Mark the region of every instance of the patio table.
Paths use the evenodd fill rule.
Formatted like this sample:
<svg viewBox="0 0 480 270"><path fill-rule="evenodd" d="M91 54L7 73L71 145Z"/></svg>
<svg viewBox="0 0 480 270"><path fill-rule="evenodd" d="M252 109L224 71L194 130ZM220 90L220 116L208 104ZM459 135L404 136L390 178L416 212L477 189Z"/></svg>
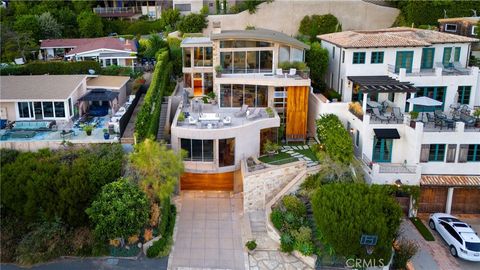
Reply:
<svg viewBox="0 0 480 270"><path fill-rule="evenodd" d="M370 107L375 108L379 108L383 107L381 104L375 101L367 101L367 105Z"/></svg>
<svg viewBox="0 0 480 270"><path fill-rule="evenodd" d="M219 121L220 119L220 118L217 114L213 113L202 113L199 118L200 121Z"/></svg>

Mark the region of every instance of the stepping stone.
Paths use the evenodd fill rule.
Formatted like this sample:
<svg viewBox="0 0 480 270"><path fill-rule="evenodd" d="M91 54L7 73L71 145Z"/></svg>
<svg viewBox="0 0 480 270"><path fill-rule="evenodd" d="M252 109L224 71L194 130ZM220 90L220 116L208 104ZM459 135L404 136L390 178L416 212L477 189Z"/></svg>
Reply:
<svg viewBox="0 0 480 270"><path fill-rule="evenodd" d="M283 152L287 152L287 150L286 149L282 149L279 151Z"/></svg>
<svg viewBox="0 0 480 270"><path fill-rule="evenodd" d="M286 151L286 153L290 154L294 154L296 152L289 150L291 151Z"/></svg>
<svg viewBox="0 0 480 270"><path fill-rule="evenodd" d="M311 159L307 157L304 157L305 160L310 161L311 161Z"/></svg>
<svg viewBox="0 0 480 270"><path fill-rule="evenodd" d="M304 145L303 148L303 149L307 150L305 149L309 149L309 146L308 145Z"/></svg>
<svg viewBox="0 0 480 270"><path fill-rule="evenodd" d="M283 146L284 149L291 149L291 146Z"/></svg>

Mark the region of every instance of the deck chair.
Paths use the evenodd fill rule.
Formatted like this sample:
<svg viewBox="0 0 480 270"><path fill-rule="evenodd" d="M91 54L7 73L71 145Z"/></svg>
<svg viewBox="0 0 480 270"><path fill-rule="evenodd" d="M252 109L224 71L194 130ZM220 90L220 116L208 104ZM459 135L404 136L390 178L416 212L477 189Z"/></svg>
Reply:
<svg viewBox="0 0 480 270"><path fill-rule="evenodd" d="M246 116L248 117L245 118L250 119L254 119L260 116L260 108L255 108L253 112L254 113L252 113Z"/></svg>
<svg viewBox="0 0 480 270"><path fill-rule="evenodd" d="M381 114L378 108L372 108L372 111L375 117L376 118L380 120L381 122L382 124L383 122L384 121L389 122L390 118L385 116Z"/></svg>
<svg viewBox="0 0 480 270"><path fill-rule="evenodd" d="M245 115L248 109L248 105L244 104L243 104L240 110L240 111L234 113L234 116L237 117L241 117Z"/></svg>

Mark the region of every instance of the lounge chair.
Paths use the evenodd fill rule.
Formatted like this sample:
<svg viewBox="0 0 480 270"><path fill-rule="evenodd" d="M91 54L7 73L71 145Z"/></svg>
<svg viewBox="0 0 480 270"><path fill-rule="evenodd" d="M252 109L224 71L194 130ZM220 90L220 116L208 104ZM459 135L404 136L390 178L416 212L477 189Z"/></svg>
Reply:
<svg viewBox="0 0 480 270"><path fill-rule="evenodd" d="M296 71L298 71L294 68L290 68L289 72L289 76L295 76L296 75Z"/></svg>
<svg viewBox="0 0 480 270"><path fill-rule="evenodd" d="M222 121L224 123L222 124L229 125L231 124L231 117L229 116L225 116Z"/></svg>
<svg viewBox="0 0 480 270"><path fill-rule="evenodd" d="M453 62L453 68L462 73L468 74L470 73L470 69L463 67L461 63L457 62Z"/></svg>
<svg viewBox="0 0 480 270"><path fill-rule="evenodd" d="M399 120L402 121L404 116L401 112L401 111L400 107L393 107L392 110L393 117L395 118L398 123Z"/></svg>
<svg viewBox="0 0 480 270"><path fill-rule="evenodd" d="M436 127L440 127L440 129L441 129L446 126L444 121L443 118L442 118L435 116L434 121L434 128Z"/></svg>
<svg viewBox="0 0 480 270"><path fill-rule="evenodd" d="M245 115L248 109L248 105L244 104L243 104L240 110L240 111L234 113L234 116L237 117L241 117Z"/></svg>
<svg viewBox="0 0 480 270"><path fill-rule="evenodd" d="M195 125L196 124L198 120L193 117L194 116L189 116L188 119L189 124L191 125Z"/></svg>
<svg viewBox="0 0 480 270"><path fill-rule="evenodd" d="M248 114L246 118L249 119L254 119L260 116L260 108L255 108L253 112L254 113L250 113L249 116Z"/></svg>
<svg viewBox="0 0 480 270"><path fill-rule="evenodd" d="M279 76L283 76L283 70L281 68L277 68L279 69L276 69L276 75Z"/></svg>
<svg viewBox="0 0 480 270"><path fill-rule="evenodd" d="M378 108L372 108L372 111L375 117L375 118L379 119L382 124L383 122L384 121L389 122L390 118L385 116L381 114Z"/></svg>
<svg viewBox="0 0 480 270"><path fill-rule="evenodd" d="M460 121L464 122L466 128L471 128L475 126L476 121L474 117L472 116L467 115L463 114L460 114Z"/></svg>

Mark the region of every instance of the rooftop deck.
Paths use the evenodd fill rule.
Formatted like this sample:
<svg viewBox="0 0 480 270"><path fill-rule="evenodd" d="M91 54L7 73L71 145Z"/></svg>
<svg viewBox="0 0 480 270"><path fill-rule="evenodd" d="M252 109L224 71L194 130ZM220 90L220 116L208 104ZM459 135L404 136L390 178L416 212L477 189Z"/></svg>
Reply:
<svg viewBox="0 0 480 270"><path fill-rule="evenodd" d="M221 77L215 77L216 83L233 84L252 84L256 85L283 86L310 86L311 81L309 77L309 72L297 70L291 73L287 70L283 70L281 76L280 74L260 73L222 73Z"/></svg>

